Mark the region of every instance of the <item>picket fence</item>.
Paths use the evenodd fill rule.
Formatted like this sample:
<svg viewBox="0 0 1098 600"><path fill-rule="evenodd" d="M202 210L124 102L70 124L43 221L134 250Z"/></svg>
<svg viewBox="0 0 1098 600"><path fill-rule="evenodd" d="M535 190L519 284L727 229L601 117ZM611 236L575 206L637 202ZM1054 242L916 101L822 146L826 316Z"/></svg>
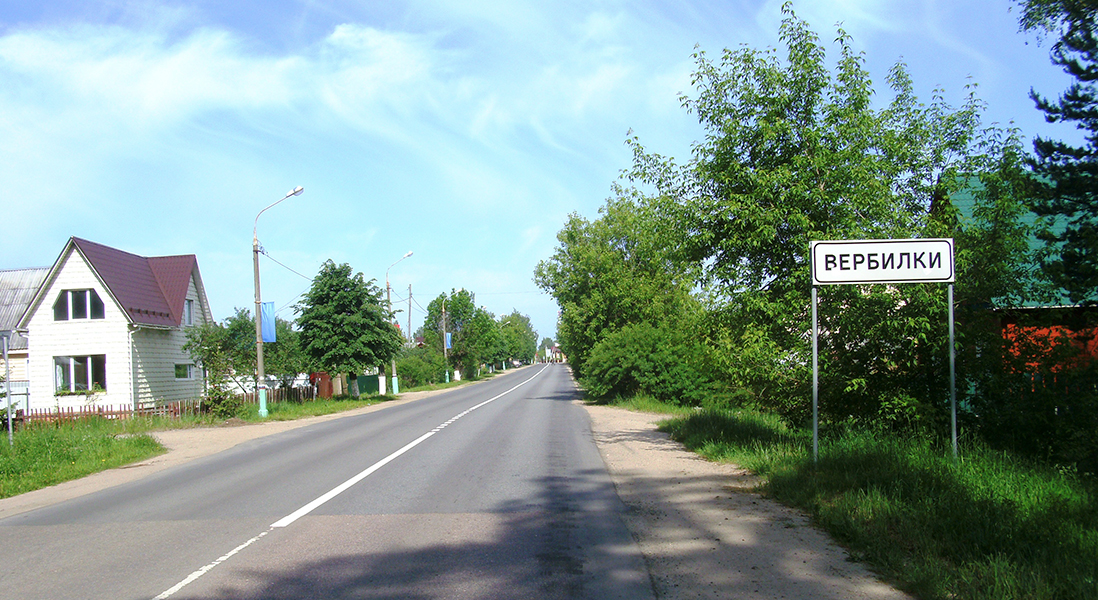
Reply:
<svg viewBox="0 0 1098 600"><path fill-rule="evenodd" d="M13 419L17 425L49 422L57 424L95 417L113 419L156 416L170 418L180 418L201 413L203 409L201 398L177 401L152 403L140 405L135 409L132 404L114 405L96 405L59 408L57 407L15 411ZM277 388L268 390L267 403L312 401L316 398L316 386L293 388ZM244 402L251 404L259 403L254 392L236 396Z"/></svg>
<svg viewBox="0 0 1098 600"><path fill-rule="evenodd" d="M271 403L284 402L299 402L316 400L317 394L317 387L310 385L301 387L285 388L280 387L267 389L267 402ZM246 403L254 404L258 404L258 397L255 391L236 396L241 399Z"/></svg>
<svg viewBox="0 0 1098 600"><path fill-rule="evenodd" d="M159 403L154 405L138 406L135 411L133 405L97 405L77 407L30 409L30 411L20 410L15 412L15 420L24 423L51 422L59 424L66 422L95 417L114 419L127 419L137 417L158 416L170 418L180 418L186 415L193 415L201 412L201 400L185 400L173 402Z"/></svg>

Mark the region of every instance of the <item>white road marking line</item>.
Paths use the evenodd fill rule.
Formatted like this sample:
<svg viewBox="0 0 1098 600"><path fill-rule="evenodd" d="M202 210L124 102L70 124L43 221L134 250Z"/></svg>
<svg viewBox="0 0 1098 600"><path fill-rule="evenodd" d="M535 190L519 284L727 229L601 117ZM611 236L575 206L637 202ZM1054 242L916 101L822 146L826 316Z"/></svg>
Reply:
<svg viewBox="0 0 1098 600"><path fill-rule="evenodd" d="M186 586L231 557L268 534L271 530L269 529L252 538L209 564L195 571L179 583L154 598L154 600L165 600Z"/></svg>
<svg viewBox="0 0 1098 600"><path fill-rule="evenodd" d="M544 367L528 379L505 391L466 410L416 439L333 489L272 524L272 528L286 527L301 517L309 513L375 472L382 467L413 448L464 416L500 398L531 381L548 367Z"/></svg>
<svg viewBox="0 0 1098 600"><path fill-rule="evenodd" d="M271 525L269 529L252 538L211 563L195 571L179 583L157 596L152 600L166 600L186 586L266 535L276 528L283 528L309 513L384 466L464 416L506 395L538 377L548 366L548 364L530 378L499 394L464 411L406 445L333 489Z"/></svg>

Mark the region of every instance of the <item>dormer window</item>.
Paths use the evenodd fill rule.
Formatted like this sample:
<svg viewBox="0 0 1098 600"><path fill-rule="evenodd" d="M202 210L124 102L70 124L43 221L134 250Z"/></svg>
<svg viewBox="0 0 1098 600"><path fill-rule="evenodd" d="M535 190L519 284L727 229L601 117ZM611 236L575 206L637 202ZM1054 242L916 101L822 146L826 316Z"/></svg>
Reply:
<svg viewBox="0 0 1098 600"><path fill-rule="evenodd" d="M104 304L94 289L85 289L83 290L63 290L58 296L53 307L55 321L62 321L82 319L105 319L105 313Z"/></svg>

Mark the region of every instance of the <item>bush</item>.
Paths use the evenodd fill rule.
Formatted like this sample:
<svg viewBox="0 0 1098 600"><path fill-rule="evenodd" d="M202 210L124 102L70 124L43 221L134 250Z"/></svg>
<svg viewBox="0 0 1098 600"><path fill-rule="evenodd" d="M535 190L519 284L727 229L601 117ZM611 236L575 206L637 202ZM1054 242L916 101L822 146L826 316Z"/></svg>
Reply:
<svg viewBox="0 0 1098 600"><path fill-rule="evenodd" d="M203 399L203 407L204 411L219 419L228 419L240 416L245 409L243 399L222 388L214 387L209 388L209 395Z"/></svg>
<svg viewBox="0 0 1098 600"><path fill-rule="evenodd" d="M593 347L587 359L583 384L591 395L596 398L645 394L662 401L695 406L700 406L714 391L713 381L708 377L707 351L704 345L669 327L657 327L645 322L626 326L606 336Z"/></svg>
<svg viewBox="0 0 1098 600"><path fill-rule="evenodd" d="M406 389L443 382L446 375L446 366L443 355L432 347L405 349L397 359L397 373L402 385Z"/></svg>

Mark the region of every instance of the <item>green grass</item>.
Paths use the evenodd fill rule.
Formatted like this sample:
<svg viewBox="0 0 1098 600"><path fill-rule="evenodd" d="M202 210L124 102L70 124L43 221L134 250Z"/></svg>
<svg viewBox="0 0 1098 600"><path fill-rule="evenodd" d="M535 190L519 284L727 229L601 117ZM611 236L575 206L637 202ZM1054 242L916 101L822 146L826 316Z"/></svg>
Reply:
<svg viewBox="0 0 1098 600"><path fill-rule="evenodd" d="M605 404L636 411L663 414L671 416L686 416L696 413L695 409L665 402L646 395L635 395L637 396L615 398L607 400L587 401L592 404Z"/></svg>
<svg viewBox="0 0 1098 600"><path fill-rule="evenodd" d="M376 395L372 396L361 396L355 400L348 397L328 399L320 399L298 403L294 402L283 402L268 404L268 417L264 420L258 416L258 410L256 406L251 406L242 419L249 422L278 421L284 421L336 413L368 406L395 399L394 395Z"/></svg>
<svg viewBox="0 0 1098 600"><path fill-rule="evenodd" d="M166 451L159 443L147 434L127 434L117 421L95 418L57 427L50 425L37 426L23 429L15 433L11 447L6 439L0 442L0 498L9 497L155 456Z"/></svg>
<svg viewBox="0 0 1098 600"><path fill-rule="evenodd" d="M879 432L842 431L821 439L819 465L812 465L810 433L786 428L778 418L744 410L702 412L664 422L661 427L688 447L713 460L734 462L765 477L765 492L782 501L808 510L817 522L848 547L853 555L922 599L1061 599L1098 598L1098 485L1093 481L971 444L963 447L961 461L952 460L949 444Z"/></svg>
<svg viewBox="0 0 1098 600"><path fill-rule="evenodd" d="M442 383L423 385L402 390L402 393L408 393L422 391L433 391L454 388L469 383L465 380L453 381Z"/></svg>

